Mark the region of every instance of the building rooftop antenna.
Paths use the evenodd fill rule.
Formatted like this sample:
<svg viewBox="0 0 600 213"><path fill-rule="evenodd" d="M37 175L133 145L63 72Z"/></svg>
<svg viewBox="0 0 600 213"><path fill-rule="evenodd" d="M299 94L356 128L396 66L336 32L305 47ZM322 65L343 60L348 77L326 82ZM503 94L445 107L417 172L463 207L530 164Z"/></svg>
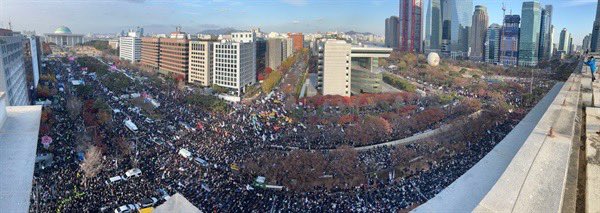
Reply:
<svg viewBox="0 0 600 213"><path fill-rule="evenodd" d="M502 7L503 15L503 19L506 14L506 6L504 2L502 2Z"/></svg>

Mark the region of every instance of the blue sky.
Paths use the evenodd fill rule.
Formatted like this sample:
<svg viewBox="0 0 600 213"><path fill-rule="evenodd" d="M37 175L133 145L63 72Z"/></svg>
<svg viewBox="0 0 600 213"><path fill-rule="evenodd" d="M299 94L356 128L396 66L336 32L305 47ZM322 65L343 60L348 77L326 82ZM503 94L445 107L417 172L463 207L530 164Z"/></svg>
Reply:
<svg viewBox="0 0 600 213"><path fill-rule="evenodd" d="M170 32L177 25L181 25L186 32L194 33L201 30L225 27L233 27L239 29L247 29L251 27L259 27L264 31L298 31L305 32L328 31L346 31L351 30L381 34L384 30L384 18L398 14L398 0L0 0L0 27L6 27L10 18L15 30L35 30L40 33L50 32L61 25L66 25L76 33L103 32L115 32L135 26L145 26L147 32ZM543 4L553 4L555 9L553 20L556 38L562 28L567 27L574 35L575 42L580 43L584 36L590 32L595 14L596 0L539 0ZM502 12L501 7L503 0L474 0L474 6L479 4L487 6L490 17L490 23L501 23ZM521 14L521 0L504 0L508 8L514 14Z"/></svg>

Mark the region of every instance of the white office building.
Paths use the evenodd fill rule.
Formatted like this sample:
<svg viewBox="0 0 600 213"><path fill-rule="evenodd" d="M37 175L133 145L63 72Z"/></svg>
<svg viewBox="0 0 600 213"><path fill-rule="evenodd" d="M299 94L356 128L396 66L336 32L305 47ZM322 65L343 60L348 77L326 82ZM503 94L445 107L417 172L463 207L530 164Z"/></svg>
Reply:
<svg viewBox="0 0 600 213"><path fill-rule="evenodd" d="M227 88L229 88L233 90L236 96L241 96L245 87L256 83L256 53L254 42L245 42L223 41L222 42L213 44L213 84Z"/></svg>
<svg viewBox="0 0 600 213"><path fill-rule="evenodd" d="M132 37L127 36L129 37L120 37L119 42L119 55L120 59L125 60L127 60L133 63L138 63L141 59L141 38L137 37L138 36Z"/></svg>
<svg viewBox="0 0 600 213"><path fill-rule="evenodd" d="M211 85L213 80L212 75L213 53L213 45L214 41L198 40L200 41L189 41L189 56L188 79L188 83L194 83L203 86L207 87Z"/></svg>
<svg viewBox="0 0 600 213"><path fill-rule="evenodd" d="M23 44L25 37L18 35L12 35L12 31L8 30L0 29L0 91L6 91L8 103L11 106L18 106L29 105L29 102L24 61L24 57Z"/></svg>
<svg viewBox="0 0 600 213"><path fill-rule="evenodd" d="M382 69L378 66L380 58L388 58L392 52L392 48L385 48L358 46L354 46L343 40L330 39L320 43L318 56L317 89L324 95L337 95L349 97L353 94L370 93L378 93L383 92L381 84L382 80Z"/></svg>
<svg viewBox="0 0 600 213"><path fill-rule="evenodd" d="M237 32L231 34L231 40L234 42L241 42L245 43L250 42L255 42L256 36L257 35L253 32Z"/></svg>
<svg viewBox="0 0 600 213"><path fill-rule="evenodd" d="M287 58L293 55L294 52L293 47L293 39L290 37L286 37L285 40L286 44L285 45L285 54L286 52L285 57Z"/></svg>
<svg viewBox="0 0 600 213"><path fill-rule="evenodd" d="M318 75L319 87L323 95L330 95L351 96L351 44L346 43L344 40L328 40L320 48L318 66Z"/></svg>

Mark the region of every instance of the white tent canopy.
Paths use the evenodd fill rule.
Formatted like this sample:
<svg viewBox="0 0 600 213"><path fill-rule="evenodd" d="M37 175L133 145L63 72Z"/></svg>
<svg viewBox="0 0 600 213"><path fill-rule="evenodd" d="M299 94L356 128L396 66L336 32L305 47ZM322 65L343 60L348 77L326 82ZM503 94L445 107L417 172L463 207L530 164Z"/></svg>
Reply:
<svg viewBox="0 0 600 213"><path fill-rule="evenodd" d="M152 212L155 213L200 213L201 211L187 200L185 197L178 193L175 193L171 198L161 205L160 205Z"/></svg>

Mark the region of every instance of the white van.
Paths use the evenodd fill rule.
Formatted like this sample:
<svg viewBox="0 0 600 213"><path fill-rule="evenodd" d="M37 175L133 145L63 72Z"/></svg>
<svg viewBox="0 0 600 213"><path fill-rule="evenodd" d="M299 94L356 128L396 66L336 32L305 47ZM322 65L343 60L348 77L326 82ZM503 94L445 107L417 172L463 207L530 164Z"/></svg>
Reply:
<svg viewBox="0 0 600 213"><path fill-rule="evenodd" d="M179 150L178 154L188 159L191 159L192 155L192 153L186 149L183 149L183 148Z"/></svg>
<svg viewBox="0 0 600 213"><path fill-rule="evenodd" d="M142 171L138 168L134 168L132 169L131 169L127 171L126 172L126 177L129 178L133 176L138 177L142 174Z"/></svg>
<svg viewBox="0 0 600 213"><path fill-rule="evenodd" d="M104 182L107 184L111 184L122 181L126 180L127 179L121 176L115 176L108 179L110 180Z"/></svg>

